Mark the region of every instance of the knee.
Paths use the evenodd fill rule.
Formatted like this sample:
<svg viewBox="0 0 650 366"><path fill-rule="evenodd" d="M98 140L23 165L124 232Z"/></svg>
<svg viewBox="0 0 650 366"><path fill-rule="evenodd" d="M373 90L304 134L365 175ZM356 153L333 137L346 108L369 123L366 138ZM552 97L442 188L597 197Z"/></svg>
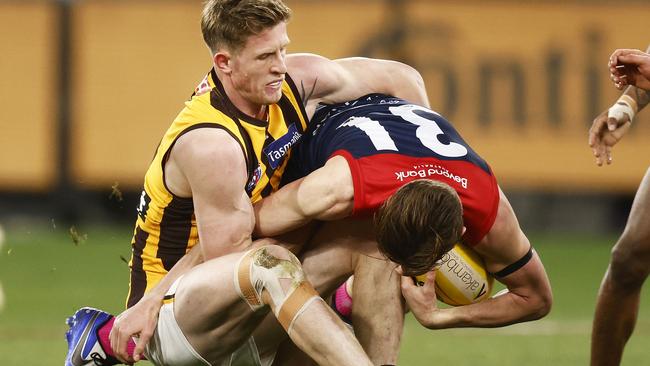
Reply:
<svg viewBox="0 0 650 366"><path fill-rule="evenodd" d="M287 261L300 265L300 263L296 256L288 249L275 243L279 243L276 239L272 242L268 242L273 244L264 245L259 248L255 251L255 257L262 261L266 260L277 261Z"/></svg>
<svg viewBox="0 0 650 366"><path fill-rule="evenodd" d="M285 248L275 245L268 245L251 250L244 255L237 266L235 275L237 288L241 296L254 309L267 305L273 306L282 302L286 295L305 281L305 276L299 261L295 255Z"/></svg>
<svg viewBox="0 0 650 366"><path fill-rule="evenodd" d="M314 300L321 299L313 288L306 280L302 267L296 256L284 247L272 245L259 248L252 252L251 276L261 303L270 306L273 312L284 329L289 332L294 321L304 308Z"/></svg>
<svg viewBox="0 0 650 366"><path fill-rule="evenodd" d="M610 266L607 276L612 285L622 289L631 289L640 288L648 274L648 260L650 249L650 243L646 240L630 235L624 234L612 250Z"/></svg>

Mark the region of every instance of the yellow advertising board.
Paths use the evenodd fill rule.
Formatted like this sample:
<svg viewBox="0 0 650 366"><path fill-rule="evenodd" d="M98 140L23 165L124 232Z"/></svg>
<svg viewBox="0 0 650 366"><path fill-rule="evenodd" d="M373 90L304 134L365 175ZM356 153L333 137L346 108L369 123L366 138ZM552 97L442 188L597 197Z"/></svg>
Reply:
<svg viewBox="0 0 650 366"><path fill-rule="evenodd" d="M452 121L475 149L490 162L503 187L561 190L634 191L650 160L650 112L641 112L631 132L614 151L614 165L597 169L587 143L587 131L592 119L620 95L608 81L607 56L617 47L645 48L650 42L646 26L650 8L635 2L606 2L432 1L309 1L287 0L294 13L290 24L291 52L316 52L332 58L361 55L402 60L416 67L424 75L432 107ZM72 23L72 123L71 164L72 180L83 188L108 190L117 182L122 188L138 189L159 140L212 63L201 38L199 22L202 1L94 1L73 2ZM2 123L12 128L0 137L0 187L9 188L16 184L41 188L51 185L56 163L55 110L56 51L55 17L48 7L35 2L28 6L0 6L0 36L18 58L14 61L0 60L1 68L19 71L6 74L7 82L0 84ZM11 31L30 20L30 32L20 33L26 42L17 42ZM23 149L20 162L10 156L25 144L30 149ZM21 127L14 127L11 121L21 121Z"/></svg>
<svg viewBox="0 0 650 366"><path fill-rule="evenodd" d="M650 112L640 113L632 131L614 151L614 165L597 169L587 143L587 130L595 116L613 103L619 94L608 79L607 58L615 48L646 48L650 41L645 25L650 17L650 7L637 3L571 2L457 1L398 1L381 13L360 8L346 10L347 4L331 5L305 1L295 6L294 27L303 27L294 46L336 57L358 54L400 59L418 68L425 78L432 107L449 118L478 152L489 161L503 185L510 187L557 190L604 190L633 191L650 162ZM316 42L308 42L313 34L306 29L322 28ZM339 16L332 15L326 9L337 8ZM321 14L330 15L332 20L324 21ZM620 21L611 20L614 13Z"/></svg>
<svg viewBox="0 0 650 366"><path fill-rule="evenodd" d="M1 2L0 7L0 43L2 47L2 57L0 57L0 69L2 73L0 84L0 189L44 190L52 186L56 177L55 173L57 166L56 125L56 109L58 100L56 94L56 61L57 25L53 6L44 2L32 2L21 4Z"/></svg>

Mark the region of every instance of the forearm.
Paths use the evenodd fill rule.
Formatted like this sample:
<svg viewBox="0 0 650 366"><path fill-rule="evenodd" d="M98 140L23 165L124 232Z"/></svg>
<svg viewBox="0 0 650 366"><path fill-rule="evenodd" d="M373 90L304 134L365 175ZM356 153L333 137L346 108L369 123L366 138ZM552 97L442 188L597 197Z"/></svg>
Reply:
<svg viewBox="0 0 650 366"><path fill-rule="evenodd" d="M270 196L259 202L254 207L256 219L254 234L258 237L273 236L285 233L302 226L313 220L334 220L344 218L351 213L354 200L354 191L351 174L344 158L337 156L328 160L325 165L303 178L289 184Z"/></svg>
<svg viewBox="0 0 650 366"><path fill-rule="evenodd" d="M524 297L513 293L508 293L479 302L474 304L443 309L439 309L431 313L428 318L421 320L424 326L431 329L440 329L466 327L499 327L517 323L539 319L544 316L546 312L537 299Z"/></svg>
<svg viewBox="0 0 650 366"><path fill-rule="evenodd" d="M159 300L161 301L173 283L180 277L195 266L203 262L203 257L201 251L200 244L197 244L177 262L167 274L149 291L145 294L145 298Z"/></svg>
<svg viewBox="0 0 650 366"><path fill-rule="evenodd" d="M637 113L643 109L650 101L650 92L634 86L629 86L623 94L630 97L636 101L637 107Z"/></svg>
<svg viewBox="0 0 650 366"><path fill-rule="evenodd" d="M300 205L301 184L303 179L293 182L255 204L254 209L256 221L254 232L255 237L269 237L282 234L307 224L312 219L312 215L308 215Z"/></svg>
<svg viewBox="0 0 650 366"><path fill-rule="evenodd" d="M430 107L425 85L421 74L415 69L405 64L398 64L396 72L392 77L392 81L389 86L393 89L387 93L389 94L404 99L416 104L427 107Z"/></svg>

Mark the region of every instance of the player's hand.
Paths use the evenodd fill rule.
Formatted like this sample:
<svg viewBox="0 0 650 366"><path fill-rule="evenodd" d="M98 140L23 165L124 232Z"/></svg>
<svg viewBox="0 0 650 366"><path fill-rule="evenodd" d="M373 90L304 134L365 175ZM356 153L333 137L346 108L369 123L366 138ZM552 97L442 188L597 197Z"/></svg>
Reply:
<svg viewBox="0 0 650 366"><path fill-rule="evenodd" d="M122 363L131 364L141 360L146 346L152 336L157 324L158 316L162 303L162 297L151 294L147 294L137 304L123 312L117 316L110 334L110 338L111 346L116 356ZM127 350L127 344L132 337L136 337L136 346L133 352L133 357L129 356Z"/></svg>
<svg viewBox="0 0 650 366"><path fill-rule="evenodd" d="M409 308L418 321L423 325L429 328L435 329L435 319L436 315L440 310L437 306L437 298L435 290L435 271L431 271L427 273L425 283L421 286L416 285L412 277L406 276L401 276L401 290ZM401 274L399 266L397 272Z"/></svg>
<svg viewBox="0 0 650 366"><path fill-rule="evenodd" d="M608 110L606 110L595 118L589 131L589 138L588 142L596 159L596 164L601 167L604 163L611 164L612 160L611 149L623 136L629 129L631 125L628 115L624 113L620 116L616 117L608 117Z"/></svg>
<svg viewBox="0 0 650 366"><path fill-rule="evenodd" d="M628 85L632 85L645 90L650 90L650 55L642 51L635 49L617 49L610 57L609 61L610 77L617 88L621 90Z"/></svg>

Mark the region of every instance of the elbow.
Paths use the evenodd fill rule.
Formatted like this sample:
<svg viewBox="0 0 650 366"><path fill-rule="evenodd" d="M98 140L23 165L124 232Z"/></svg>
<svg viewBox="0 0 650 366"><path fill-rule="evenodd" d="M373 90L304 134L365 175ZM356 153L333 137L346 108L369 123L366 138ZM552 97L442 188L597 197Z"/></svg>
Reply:
<svg viewBox="0 0 650 366"><path fill-rule="evenodd" d="M530 320L537 320L543 318L550 313L552 308L553 298L552 294L549 288L549 290L535 296L534 299L531 299L531 303Z"/></svg>
<svg viewBox="0 0 650 366"><path fill-rule="evenodd" d="M319 219L334 220L346 217L351 213L354 201L354 190L352 185L333 185L329 191L325 199L327 208L324 211L324 215L321 217L316 217Z"/></svg>
<svg viewBox="0 0 650 366"><path fill-rule="evenodd" d="M411 66L403 63L399 63L400 72L394 74L399 76L399 80L394 79L392 85L397 89L393 91L393 95L398 96L406 96L406 99L414 103L429 107L429 104L424 79L418 70Z"/></svg>
<svg viewBox="0 0 650 366"><path fill-rule="evenodd" d="M414 68L410 66L406 65L409 77L417 88L418 89L424 92L426 92L424 79L423 78L419 71L418 71Z"/></svg>

